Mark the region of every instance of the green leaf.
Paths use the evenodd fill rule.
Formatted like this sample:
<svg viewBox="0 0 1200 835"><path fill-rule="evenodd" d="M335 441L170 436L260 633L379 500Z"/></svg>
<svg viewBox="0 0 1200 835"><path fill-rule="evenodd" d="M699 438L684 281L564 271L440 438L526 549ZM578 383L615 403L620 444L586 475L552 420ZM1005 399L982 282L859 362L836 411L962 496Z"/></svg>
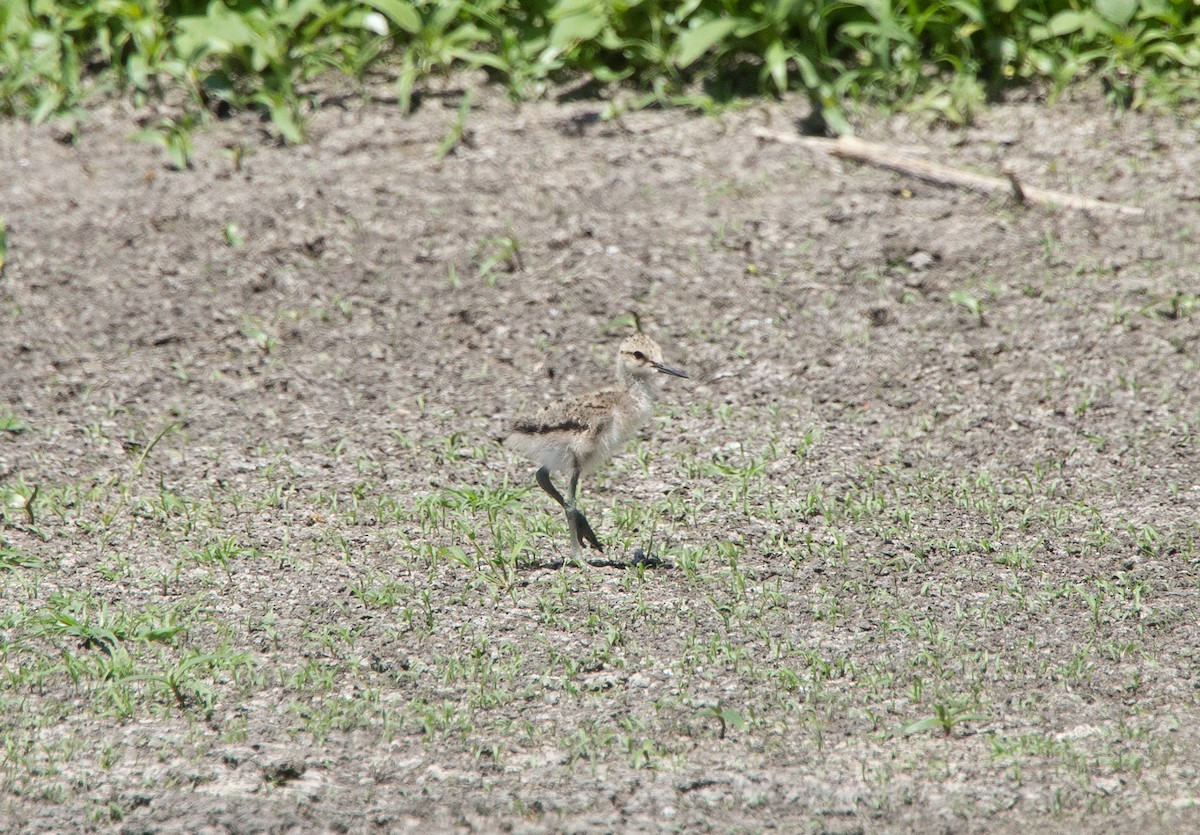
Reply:
<svg viewBox="0 0 1200 835"><path fill-rule="evenodd" d="M1046 29L1051 37L1059 37L1077 32L1083 27L1083 15L1073 10L1066 10L1057 14L1048 21Z"/></svg>
<svg viewBox="0 0 1200 835"><path fill-rule="evenodd" d="M1200 49L1190 45L1186 50L1178 44L1170 42L1163 42L1158 44L1152 44L1147 49L1147 54L1153 55L1157 54L1162 55L1184 66L1191 67L1200 66Z"/></svg>
<svg viewBox="0 0 1200 835"><path fill-rule="evenodd" d="M1125 26L1132 20L1138 8L1138 0L1096 0L1095 9L1104 18L1116 26Z"/></svg>
<svg viewBox="0 0 1200 835"><path fill-rule="evenodd" d="M767 48L764 55L764 60L777 91L781 94L785 93L787 89L788 70L787 68L788 54L781 41L774 41Z"/></svg>
<svg viewBox="0 0 1200 835"><path fill-rule="evenodd" d="M810 90L816 90L820 83L820 78L814 65L810 59L802 53L794 52L791 57L796 63L802 81L806 88Z"/></svg>
<svg viewBox="0 0 1200 835"><path fill-rule="evenodd" d="M322 0L291 0L277 20L289 29L296 29L303 19L310 14L318 14L321 10Z"/></svg>
<svg viewBox="0 0 1200 835"><path fill-rule="evenodd" d="M156 145L165 149L167 145L167 137L158 126L151 126L138 131L131 135L131 139L135 141L144 142Z"/></svg>
<svg viewBox="0 0 1200 835"><path fill-rule="evenodd" d="M827 127L836 135L840 136L844 135L853 136L854 132L829 84L821 84L818 89L818 96L821 108L821 115Z"/></svg>
<svg viewBox="0 0 1200 835"><path fill-rule="evenodd" d="M29 431L29 425L20 420L13 414L0 412L0 431L17 434Z"/></svg>
<svg viewBox="0 0 1200 835"><path fill-rule="evenodd" d="M399 28L410 33L415 33L421 30L421 20L419 15L412 5L401 0L363 0L363 2L385 15L389 20Z"/></svg>
<svg viewBox="0 0 1200 835"><path fill-rule="evenodd" d="M286 141L291 144L300 144L303 139L302 131L295 117L295 113L290 103L286 102L271 104L270 111L272 121Z"/></svg>
<svg viewBox="0 0 1200 835"><path fill-rule="evenodd" d="M412 64L411 51L405 55L404 67L397 80L397 98L402 113L407 115L412 112L412 95L418 76L418 68Z"/></svg>
<svg viewBox="0 0 1200 835"><path fill-rule="evenodd" d="M738 24L737 18L719 18L707 21L684 32L676 41L677 51L675 59L676 66L684 68L692 64L714 45L729 35Z"/></svg>
<svg viewBox="0 0 1200 835"><path fill-rule="evenodd" d="M42 568L45 564L41 561L9 545L0 544L0 570L8 571L18 568Z"/></svg>
<svg viewBox="0 0 1200 835"><path fill-rule="evenodd" d="M178 33L175 39L176 49L185 56L230 52L234 49L254 44L258 39L258 34L239 16L218 2L213 2L205 16L181 17L176 24Z"/></svg>
<svg viewBox="0 0 1200 835"><path fill-rule="evenodd" d="M237 248L244 245L244 239L235 223L231 222L225 224L222 231L225 243L232 248Z"/></svg>
<svg viewBox="0 0 1200 835"><path fill-rule="evenodd" d="M629 77L634 73L635 68L631 66L618 70L613 69L605 65L597 64L592 70L593 76L600 82L606 84L611 84L623 81Z"/></svg>
<svg viewBox="0 0 1200 835"><path fill-rule="evenodd" d="M593 13L598 13L602 14L604 9L608 8L607 0L557 0L549 11L550 20L556 21L569 16L583 15Z"/></svg>
<svg viewBox="0 0 1200 835"><path fill-rule="evenodd" d="M722 721L735 728L740 730L745 728L746 723L739 711L731 708L726 708L720 711L719 715Z"/></svg>
<svg viewBox="0 0 1200 835"><path fill-rule="evenodd" d="M936 717L928 717L906 724L902 729L902 735L907 736L942 727L942 722Z"/></svg>
<svg viewBox="0 0 1200 835"><path fill-rule="evenodd" d="M979 299L970 294L963 291L952 291L949 295L949 300L953 303L960 305L967 309L973 316L980 317L982 314L982 305Z"/></svg>
<svg viewBox="0 0 1200 835"><path fill-rule="evenodd" d="M465 52L460 57L472 67L489 67L502 72L507 69L507 64L500 57L484 52Z"/></svg>
<svg viewBox="0 0 1200 835"><path fill-rule="evenodd" d="M184 134L173 133L166 136L165 148L172 167L177 170L182 171L190 168L191 143L189 138Z"/></svg>
<svg viewBox="0 0 1200 835"><path fill-rule="evenodd" d="M550 36L550 43L554 46L567 46L575 43L588 41L600 34L607 22L603 15L591 13L570 15L561 19L554 24Z"/></svg>
<svg viewBox="0 0 1200 835"><path fill-rule="evenodd" d="M51 115L57 111L65 99L61 91L57 89L53 89L46 92L40 100L37 107L30 116L30 120L35 124L39 124L47 120Z"/></svg>

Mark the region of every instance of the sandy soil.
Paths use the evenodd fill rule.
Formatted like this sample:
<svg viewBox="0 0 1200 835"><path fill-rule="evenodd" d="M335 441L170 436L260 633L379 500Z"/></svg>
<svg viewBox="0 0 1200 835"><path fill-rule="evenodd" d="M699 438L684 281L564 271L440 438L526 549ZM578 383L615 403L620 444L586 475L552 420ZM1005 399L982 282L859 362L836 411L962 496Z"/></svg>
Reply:
<svg viewBox="0 0 1200 835"><path fill-rule="evenodd" d="M308 145L279 148L248 115L198 133L193 170L168 171L159 152L128 137L148 115L111 102L88 111L76 145L51 126L0 125L1 213L9 232L9 261L0 286L0 405L30 429L0 433L0 486L40 486L37 525L10 506L2 542L42 565L2 572L5 763L0 828L22 832L474 831L1171 832L1200 828L1197 521L1200 485L1199 138L1192 115L1115 113L1088 90L1051 105L1031 99L993 106L969 129L950 129L905 116L863 118L861 134L955 165L1146 208L1137 219L1014 205L755 140L753 129L793 130L806 106L790 99L707 117L651 110L603 122L593 100L515 105L479 86L464 143L437 159L462 95L451 85L405 119L390 102L328 96L312 116ZM561 570L563 527L539 492L517 493L500 514L527 534L516 585L491 584L451 559L425 572L419 543L470 548L473 541L420 503L479 485L530 485L530 468L494 443L509 415L607 377L624 315L635 309L692 381L668 389L657 430L585 490L591 520L611 544L612 566ZM116 708L101 677L76 683L58 668L65 653L106 661L94 646L36 626L58 594L83 594L123 612L185 612L187 633L131 651L145 662L189 648L245 654L247 663L210 675L211 709L136 688L133 706ZM950 735L899 732L923 712L899 660L946 650L956 666L925 685L970 695L986 719L966 721ZM673 508L655 528L667 567L644 572L619 567L620 554L647 543L645 521L627 508L657 502ZM474 704L482 685L449 671L481 646L508 697ZM848 662L788 696L780 669L809 652ZM744 647L760 676L731 661L682 661L712 636ZM771 445L781 451L741 487L718 466ZM226 567L179 561L223 536L242 543ZM721 541L738 545L737 569L715 557L694 577L682 563ZM149 510L168 489L200 508L187 524ZM314 731L311 717L340 699L368 716ZM431 727L415 706L459 705L469 724ZM918 611L942 632L884 626L886 611ZM600 622L621 628L620 663L599 658ZM705 706L734 706L743 720L718 734ZM841 502L837 519L802 502L814 488ZM394 609L364 602L363 582L403 597ZM339 672L324 690L300 679L324 666ZM399 619L408 604L428 611L427 631ZM807 459L790 454L807 430L819 437ZM996 560L1014 547L1029 558L1017 569ZM485 515L459 514L490 542ZM163 427L172 427L145 460L138 453ZM1088 607L1088 589L1122 608ZM1082 679L1063 671L1089 651ZM1037 599L1022 610L1013 582ZM750 588L726 589L736 569Z"/></svg>

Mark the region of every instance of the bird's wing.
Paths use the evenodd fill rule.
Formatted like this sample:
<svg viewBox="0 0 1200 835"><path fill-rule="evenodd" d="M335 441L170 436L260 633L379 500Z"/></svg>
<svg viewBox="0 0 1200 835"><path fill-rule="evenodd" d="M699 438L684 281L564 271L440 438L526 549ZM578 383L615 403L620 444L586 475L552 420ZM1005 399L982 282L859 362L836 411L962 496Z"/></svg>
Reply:
<svg viewBox="0 0 1200 835"><path fill-rule="evenodd" d="M611 413L613 406L614 390L605 389L592 392L570 399L562 403L551 404L533 415L518 418L512 426L514 432L536 434L558 431L590 433L599 431Z"/></svg>

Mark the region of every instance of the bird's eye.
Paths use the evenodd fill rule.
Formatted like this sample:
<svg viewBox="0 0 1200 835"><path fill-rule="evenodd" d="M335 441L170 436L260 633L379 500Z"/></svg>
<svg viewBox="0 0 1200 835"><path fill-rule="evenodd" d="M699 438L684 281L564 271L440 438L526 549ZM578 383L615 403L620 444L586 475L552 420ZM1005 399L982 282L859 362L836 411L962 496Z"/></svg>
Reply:
<svg viewBox="0 0 1200 835"><path fill-rule="evenodd" d="M633 355L637 360L642 361L646 359L644 352L640 351L635 351Z"/></svg>

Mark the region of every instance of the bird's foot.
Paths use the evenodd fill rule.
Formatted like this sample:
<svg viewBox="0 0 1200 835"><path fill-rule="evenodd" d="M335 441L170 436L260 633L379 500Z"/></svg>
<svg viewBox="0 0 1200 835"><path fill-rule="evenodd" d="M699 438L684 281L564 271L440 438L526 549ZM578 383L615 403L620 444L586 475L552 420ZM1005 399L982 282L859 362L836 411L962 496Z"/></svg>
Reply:
<svg viewBox="0 0 1200 835"><path fill-rule="evenodd" d="M656 555L646 553L639 547L634 549L629 565L634 567L639 566L647 568L656 568L668 565L665 561Z"/></svg>
<svg viewBox="0 0 1200 835"><path fill-rule="evenodd" d="M590 525L580 510L570 507L566 512L573 539L576 544L583 542L602 553L603 549Z"/></svg>

